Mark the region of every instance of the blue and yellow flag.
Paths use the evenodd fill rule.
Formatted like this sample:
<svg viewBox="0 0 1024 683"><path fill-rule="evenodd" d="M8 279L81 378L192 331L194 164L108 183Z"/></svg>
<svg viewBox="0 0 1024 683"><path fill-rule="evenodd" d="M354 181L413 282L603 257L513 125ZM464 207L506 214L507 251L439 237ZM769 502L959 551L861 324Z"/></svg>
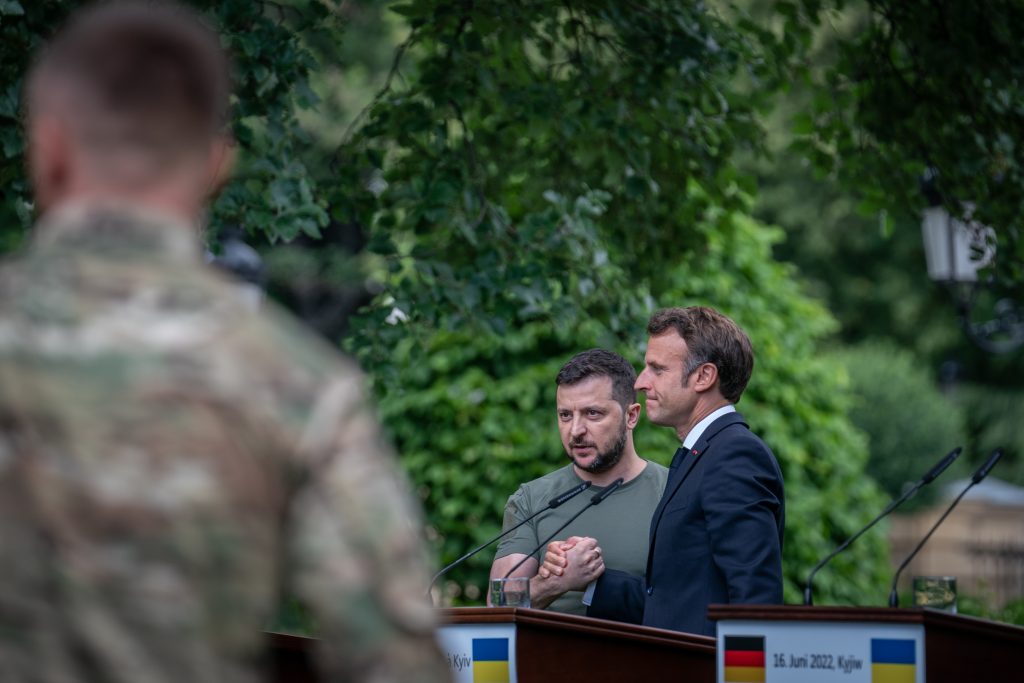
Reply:
<svg viewBox="0 0 1024 683"><path fill-rule="evenodd" d="M915 683L916 675L915 641L911 639L871 639L871 648L872 683Z"/></svg>
<svg viewBox="0 0 1024 683"><path fill-rule="evenodd" d="M509 660L509 638L473 638L472 643L472 659L473 683L510 683Z"/></svg>

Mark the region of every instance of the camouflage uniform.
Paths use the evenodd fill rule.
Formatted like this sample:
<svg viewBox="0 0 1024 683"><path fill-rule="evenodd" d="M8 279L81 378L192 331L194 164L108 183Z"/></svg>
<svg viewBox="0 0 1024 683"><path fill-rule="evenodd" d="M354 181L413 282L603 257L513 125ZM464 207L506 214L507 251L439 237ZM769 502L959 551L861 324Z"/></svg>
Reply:
<svg viewBox="0 0 1024 683"><path fill-rule="evenodd" d="M251 681L261 677L265 627L283 594L296 595L313 610L322 642L316 656L327 681L434 681L446 678L433 637L433 613L423 598L426 576L417 530L420 519L380 437L355 369L289 317L273 309L254 315L236 295L233 285L202 264L199 242L188 226L138 211L77 206L42 222L25 254L0 272L0 681L183 683Z"/></svg>

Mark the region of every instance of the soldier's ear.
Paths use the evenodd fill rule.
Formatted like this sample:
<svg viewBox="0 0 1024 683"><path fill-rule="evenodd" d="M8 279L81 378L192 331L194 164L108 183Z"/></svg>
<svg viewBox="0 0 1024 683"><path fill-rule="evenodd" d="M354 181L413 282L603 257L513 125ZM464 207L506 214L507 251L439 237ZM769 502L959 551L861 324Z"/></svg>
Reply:
<svg viewBox="0 0 1024 683"><path fill-rule="evenodd" d="M235 164L237 152L237 144L231 136L223 135L216 138L211 145L207 161L206 175L207 179L207 198L211 199L219 193L230 178Z"/></svg>
<svg viewBox="0 0 1024 683"><path fill-rule="evenodd" d="M37 210L42 213L60 202L68 192L71 182L73 149L67 130L58 118L51 116L41 116L29 121L27 127L28 144L26 157Z"/></svg>

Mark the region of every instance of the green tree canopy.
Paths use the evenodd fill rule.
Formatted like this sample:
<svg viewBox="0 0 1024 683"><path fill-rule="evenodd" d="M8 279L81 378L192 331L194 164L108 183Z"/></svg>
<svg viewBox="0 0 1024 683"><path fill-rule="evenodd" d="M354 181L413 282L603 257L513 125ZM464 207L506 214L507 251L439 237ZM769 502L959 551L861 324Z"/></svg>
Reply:
<svg viewBox="0 0 1024 683"><path fill-rule="evenodd" d="M999 276L1014 289L1019 300L1024 279L1024 245L1021 241L1024 189L1024 113L1024 41L1020 40L1024 17L1024 4L999 0L964 2L957 0L863 0L859 2L833 0L833 8L868 8L856 30L842 35L836 60L824 71L812 105L797 123L805 135L804 150L822 169L835 173L871 207L916 220L925 201L919 184L926 167L938 171L938 190L952 214L963 215L965 201L975 204L975 218L995 229L1000 252L997 262ZM819 0L804 0L802 6L809 16L818 16ZM805 73L815 78L815 68Z"/></svg>
<svg viewBox="0 0 1024 683"><path fill-rule="evenodd" d="M900 496L907 486L914 483L950 449L966 444L965 417L955 402L942 394L936 386L931 372L913 354L890 343L871 342L844 350L838 354L849 374L855 399L850 415L855 424L868 434L871 453L866 471L879 483L891 499ZM954 465L937 485L923 489L904 505L904 510L919 508L935 501L943 484L970 473L966 457Z"/></svg>
<svg viewBox="0 0 1024 683"><path fill-rule="evenodd" d="M233 57L236 95L233 101L233 133L241 148L240 163L235 178L216 203L210 225L214 235L225 226L237 226L274 240L289 240L301 234L318 235L328 218L322 193L310 178L301 155L311 142L297 122L297 112L314 106L317 98L307 84L311 69L318 66L305 44L326 34L336 37L342 32L342 19L317 0L296 0L287 5L257 0L208 0L189 3L203 10ZM0 252L17 246L32 220L32 207L25 175L21 93L23 80L33 54L48 39L74 9L86 3L81 0L50 0L46 2L0 1L0 143Z"/></svg>
<svg viewBox="0 0 1024 683"><path fill-rule="evenodd" d="M806 78L793 80L767 118L768 154L758 159L741 160L739 166L756 174L758 187L754 216L784 228L787 238L775 247L775 257L796 264L811 293L824 300L841 324L837 340L854 346L870 340L885 340L916 355L920 372L928 372L930 386L941 385L955 405L946 422L966 431L964 463L979 466L996 445L1007 449L995 476L1020 483L1024 439L1014 407L1024 389L1024 352L994 354L983 351L968 338L958 319L954 296L927 278L919 209L925 200L912 173L900 179L888 175L883 182L871 177L865 166L881 162L873 148L881 143L865 136L861 148L839 154L812 133L814 123L841 125L818 111L832 106L830 79L852 87L853 73L835 73L844 54L868 34L873 3L849 1L841 13L833 13L815 30L811 48L804 54ZM1012 291L987 285L972 319L986 321L994 312L986 305ZM872 104L854 99L854 109L847 110L841 124L856 126L855 112ZM970 43L983 36L967 25L957 39ZM920 402L926 413L932 391L922 384ZM877 390L897 394L904 390L894 382L887 382ZM878 75L863 66L861 80L873 80ZM1005 16L994 11L987 20L998 23ZM991 129L978 125L977 136L991 135ZM876 117L887 115L883 103L877 103ZM963 145L947 151L950 158L964 151ZM878 185L876 194L865 193L863 185ZM887 147L885 154L896 155L900 147ZM999 63L1004 55L992 53L987 56ZM866 135L854 128L845 131L852 136ZM897 13L911 10L912 3L904 3ZM953 439L939 449L952 447L961 440Z"/></svg>

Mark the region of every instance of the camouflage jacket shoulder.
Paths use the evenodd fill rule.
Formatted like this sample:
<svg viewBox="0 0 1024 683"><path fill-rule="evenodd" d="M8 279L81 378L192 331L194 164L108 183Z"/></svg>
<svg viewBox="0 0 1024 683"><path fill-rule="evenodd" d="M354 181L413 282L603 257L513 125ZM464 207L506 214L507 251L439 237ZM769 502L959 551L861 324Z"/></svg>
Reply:
<svg viewBox="0 0 1024 683"><path fill-rule="evenodd" d="M93 209L68 212L44 222L24 254L0 268L0 544L15 561L0 565L0 669L18 671L33 666L51 667L51 678L83 679L75 666L86 655L96 680L132 672L136 680L252 680L263 625L283 592L297 596L311 607L325 643L324 672L355 680L439 680L441 675L432 635L432 613L421 596L427 575L418 530L420 516L365 399L361 376L350 362L273 305L256 314L239 297L233 283L204 265L195 232L161 217Z"/></svg>

